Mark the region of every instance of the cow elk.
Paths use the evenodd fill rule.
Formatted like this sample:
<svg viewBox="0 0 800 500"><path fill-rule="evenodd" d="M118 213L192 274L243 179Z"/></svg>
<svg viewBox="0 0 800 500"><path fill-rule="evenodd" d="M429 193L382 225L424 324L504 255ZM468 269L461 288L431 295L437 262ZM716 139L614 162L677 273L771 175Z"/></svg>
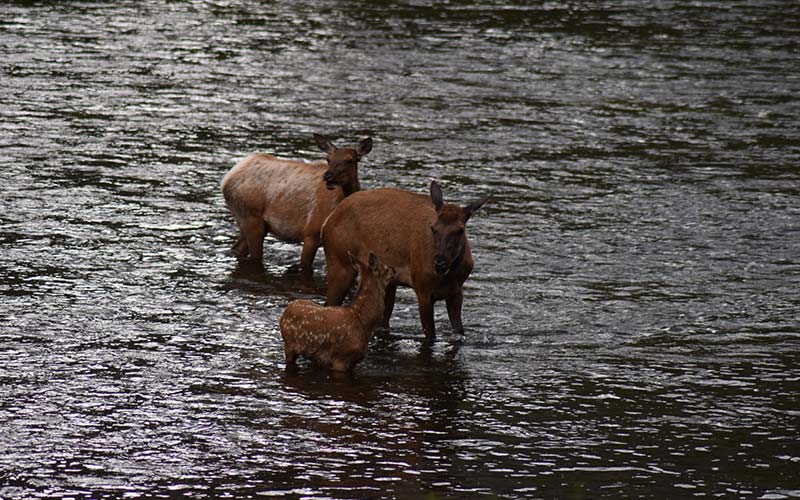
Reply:
<svg viewBox="0 0 800 500"><path fill-rule="evenodd" d="M233 215L240 229L240 237L230 250L239 260L261 262L263 255L263 241L266 233L270 233L279 240L303 243L300 264L302 270L311 271L315 255L320 245L321 226L333 209L344 199L360 189L357 167L359 160L369 153L372 147L372 138L363 139L356 148L336 148L327 137L315 134L314 138L320 149L327 154L326 160L310 163L280 159L268 154L253 154L236 164L223 178L221 186L226 204Z"/></svg>
<svg viewBox="0 0 800 500"><path fill-rule="evenodd" d="M348 253L361 256L373 251L385 264L397 269L397 277L388 285L383 325L387 327L394 305L397 285L411 286L416 294L422 327L429 341L435 337L434 302L445 299L453 333L463 335L461 315L463 297L462 286L474 267L465 227L466 222L487 200L488 196L464 207L444 202L441 187L433 180L429 196L396 189L379 189L359 192L345 199L329 217L321 232L327 267L327 305L340 305L356 276L348 262Z"/></svg>
<svg viewBox="0 0 800 500"><path fill-rule="evenodd" d="M359 274L359 286L349 307L327 307L308 300L296 300L289 304L280 318L279 324L284 343L286 366L288 370L294 368L298 356L308 358L335 371L350 372L356 364L364 358L369 340L373 331L383 318L384 312L386 287L396 276L396 270L381 263L373 253L369 253L367 263L357 259L351 254L348 258L352 271Z"/></svg>

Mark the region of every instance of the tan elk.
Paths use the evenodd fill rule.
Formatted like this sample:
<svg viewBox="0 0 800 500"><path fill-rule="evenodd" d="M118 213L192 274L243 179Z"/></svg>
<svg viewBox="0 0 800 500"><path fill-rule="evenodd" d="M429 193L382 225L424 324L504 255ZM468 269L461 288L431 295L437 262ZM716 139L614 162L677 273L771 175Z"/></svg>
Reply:
<svg viewBox="0 0 800 500"><path fill-rule="evenodd" d="M287 306L279 321L280 328L284 343L286 365L287 369L294 368L298 355L313 360L336 371L351 371L355 365L364 358L369 340L373 331L383 318L384 312L386 286L396 277L396 270L383 264L370 252L366 263L349 254L350 268L359 275L359 286L349 307L327 307L308 300L295 300Z"/></svg>
<svg viewBox="0 0 800 500"><path fill-rule="evenodd" d="M488 196L464 207L444 202L440 186L433 180L429 196L396 189L379 189L359 192L345 199L330 216L323 227L322 237L327 266L327 305L341 304L356 275L348 264L348 253L360 256L373 252L386 264L397 269L397 278L387 287L384 323L386 327L393 309L397 285L411 286L416 294L422 327L429 340L435 338L434 303L440 300L446 300L448 314L454 334L463 335L461 315L463 297L462 286L474 267L465 227L466 222L487 200Z"/></svg>
<svg viewBox="0 0 800 500"><path fill-rule="evenodd" d="M372 150L372 138L363 139L356 148L336 148L327 137L315 134L314 138L320 149L327 154L327 159L312 163L280 159L268 154L253 154L236 164L223 178L221 186L226 204L233 215L240 229L240 236L230 252L240 260L261 262L263 255L263 239L268 232L280 240L303 243L300 264L302 269L310 271L320 242L320 232L323 222L335 207L346 197L360 190L357 167L359 160Z"/></svg>

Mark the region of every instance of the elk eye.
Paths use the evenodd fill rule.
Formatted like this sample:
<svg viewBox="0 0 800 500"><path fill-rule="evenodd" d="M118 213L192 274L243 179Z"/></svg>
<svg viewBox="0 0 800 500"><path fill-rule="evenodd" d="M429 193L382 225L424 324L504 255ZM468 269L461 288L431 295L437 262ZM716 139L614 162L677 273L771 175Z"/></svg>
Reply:
<svg viewBox="0 0 800 500"><path fill-rule="evenodd" d="M434 234L435 233L435 229L434 226L431 226L431 230Z"/></svg>

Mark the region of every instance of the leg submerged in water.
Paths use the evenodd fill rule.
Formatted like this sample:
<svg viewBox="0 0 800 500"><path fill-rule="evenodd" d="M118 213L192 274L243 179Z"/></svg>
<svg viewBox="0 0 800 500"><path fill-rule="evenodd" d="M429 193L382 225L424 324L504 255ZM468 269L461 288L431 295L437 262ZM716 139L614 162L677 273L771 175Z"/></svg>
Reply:
<svg viewBox="0 0 800 500"><path fill-rule="evenodd" d="M454 334L464 336L464 331L461 317L461 313L463 301L463 294L459 289L458 293L446 299L447 310L449 319L451 323Z"/></svg>

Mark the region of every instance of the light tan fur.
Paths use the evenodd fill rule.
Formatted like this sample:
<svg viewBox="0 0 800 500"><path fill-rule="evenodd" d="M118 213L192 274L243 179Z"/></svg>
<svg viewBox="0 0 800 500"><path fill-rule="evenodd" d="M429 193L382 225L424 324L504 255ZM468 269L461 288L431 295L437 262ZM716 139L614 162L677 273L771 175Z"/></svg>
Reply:
<svg viewBox="0 0 800 500"><path fill-rule="evenodd" d="M347 253L361 256L373 251L385 264L397 269L397 278L387 287L384 323L387 327L393 308L397 285L413 287L418 300L420 317L424 332L431 340L435 335L433 304L439 300L445 300L453 330L457 334L464 333L461 321L462 286L472 270L474 264L464 226L470 215L481 206L486 199L463 208L452 204L441 204L437 209L431 197L402 190L389 188L358 192L344 200L328 218L322 229L322 239L326 257L328 278L327 305L341 304L354 279L354 274L347 263ZM460 230L457 249L448 261L449 268L445 274L435 273L433 261L441 252L436 243L433 228L440 229L455 234Z"/></svg>
<svg viewBox="0 0 800 500"><path fill-rule="evenodd" d="M268 232L280 240L291 242L302 242L301 267L310 271L320 242L320 233L323 222L340 201L348 195L360 189L357 174L357 161L371 149L371 140L363 140L359 150L336 148L323 136L315 136L320 147L328 153L328 160L310 163L280 159L268 154L253 154L236 164L223 178L221 187L224 198L240 229L240 237L230 250L238 259L260 261L263 257L263 239Z"/></svg>
<svg viewBox="0 0 800 500"><path fill-rule="evenodd" d="M301 356L313 360L336 371L351 371L355 365L364 358L369 340L374 329L383 317L386 285L396 276L395 270L380 263L374 254L370 254L368 264L351 257L351 264L360 277L359 287L349 307L325 307L308 300L296 300L288 305L281 317L279 323L284 343L286 366L290 369L295 366L296 357Z"/></svg>

